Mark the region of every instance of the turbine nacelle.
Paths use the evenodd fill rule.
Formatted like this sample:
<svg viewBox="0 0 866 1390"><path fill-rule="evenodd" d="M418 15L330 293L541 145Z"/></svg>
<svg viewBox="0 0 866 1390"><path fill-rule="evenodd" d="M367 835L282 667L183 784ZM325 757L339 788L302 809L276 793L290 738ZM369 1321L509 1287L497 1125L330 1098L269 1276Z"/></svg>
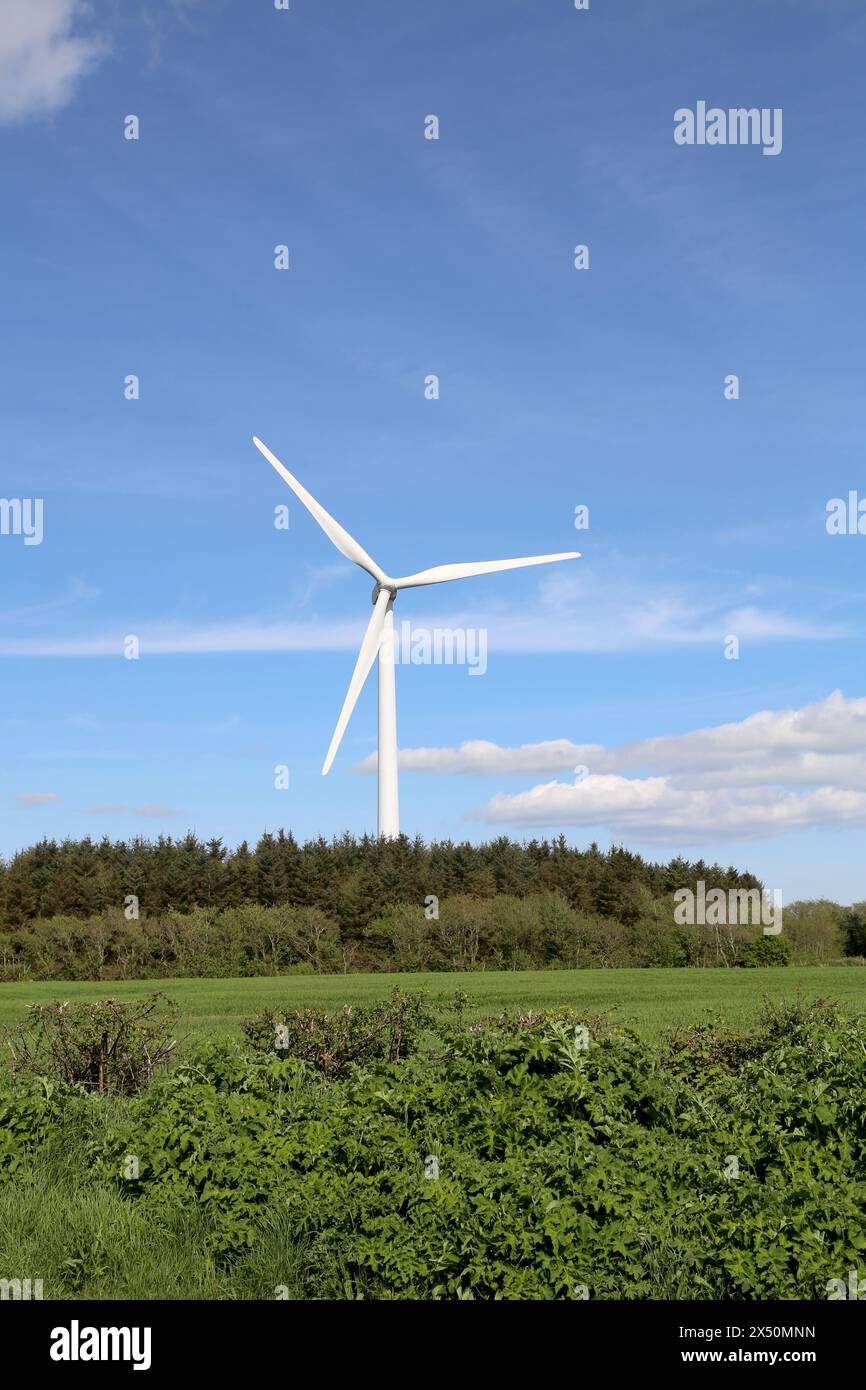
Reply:
<svg viewBox="0 0 866 1390"><path fill-rule="evenodd" d="M372 604L376 604L380 592L386 591L390 594L392 603L396 599L398 588L396 581L387 578L382 582L377 581L372 590Z"/></svg>
<svg viewBox="0 0 866 1390"><path fill-rule="evenodd" d="M400 589L424 586L496 572L579 558L579 551L512 559L440 565L400 578L389 577L350 534L326 511L258 438L253 436L254 444L288 485L325 532L340 553L366 571L375 581L372 596L373 611L363 638L349 686L322 769L323 776L329 771L357 699L380 649L386 630L390 640L393 630L392 605ZM379 798L379 835L399 835L398 815L396 712L393 661L379 660L379 738L378 761Z"/></svg>

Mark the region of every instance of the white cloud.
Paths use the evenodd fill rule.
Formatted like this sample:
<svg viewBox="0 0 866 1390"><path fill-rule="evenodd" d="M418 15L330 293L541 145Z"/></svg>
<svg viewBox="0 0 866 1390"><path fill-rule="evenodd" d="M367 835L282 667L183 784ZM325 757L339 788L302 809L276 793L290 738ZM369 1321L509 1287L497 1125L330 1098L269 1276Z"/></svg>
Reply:
<svg viewBox="0 0 866 1390"><path fill-rule="evenodd" d="M485 741L465 743L456 748L401 749L400 769L443 773L499 776L568 772L569 781L552 780L515 794L498 793L474 813L480 820L528 826L605 825L615 832L639 833L644 839L690 841L709 838L754 838L819 824L866 823L866 698L847 699L837 690L823 700L799 709L757 712L743 720L675 735L651 738L610 748L563 739L509 748ZM358 765L358 771L375 771L375 753ZM575 768L588 767L589 775L575 784Z"/></svg>
<svg viewBox="0 0 866 1390"><path fill-rule="evenodd" d="M581 763L586 764L590 754L594 760L609 756L602 745L580 745L564 739L511 748L500 746L485 740L463 742L456 748L428 748L400 749L399 766L401 770L424 771L440 773L486 775L507 775L517 773L551 772L570 769ZM376 770L376 754L372 753L355 767L358 772L371 773Z"/></svg>
<svg viewBox="0 0 866 1390"><path fill-rule="evenodd" d="M17 801L23 806L30 808L34 808L46 805L58 803L61 799L58 794L49 792L22 792L17 795Z"/></svg>
<svg viewBox="0 0 866 1390"><path fill-rule="evenodd" d="M507 748L484 740L463 743L456 748L401 749L399 766L408 770L496 775L573 770L576 765L586 764L593 773L637 771L730 778L756 774L761 780L790 780L814 785L825 779L847 785L852 780L866 788L866 776L860 764L866 756L866 698L847 699L838 689L821 701L796 709L759 711L742 720L670 736L660 736L612 747L561 739ZM357 766L360 771L375 770L375 754Z"/></svg>
<svg viewBox="0 0 866 1390"><path fill-rule="evenodd" d="M104 40L92 35L82 36L72 32L77 22L88 17L90 7L79 0L0 0L0 123L16 121L62 108L72 99L78 82L106 52Z"/></svg>
<svg viewBox="0 0 866 1390"><path fill-rule="evenodd" d="M474 814L483 821L525 826L605 825L615 832L630 832L646 840L684 843L710 839L756 839L816 825L866 824L866 792L826 786L800 794L781 788L731 788L704 790L682 788L669 778L632 779L614 775L592 775L575 785L552 781L514 795L498 793Z"/></svg>

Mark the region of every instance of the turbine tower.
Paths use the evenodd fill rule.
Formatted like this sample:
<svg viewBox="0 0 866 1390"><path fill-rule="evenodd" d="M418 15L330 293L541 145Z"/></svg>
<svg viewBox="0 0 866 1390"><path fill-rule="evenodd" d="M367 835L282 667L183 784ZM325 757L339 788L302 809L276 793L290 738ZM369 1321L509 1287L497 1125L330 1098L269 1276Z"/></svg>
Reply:
<svg viewBox="0 0 866 1390"><path fill-rule="evenodd" d="M372 593L373 611L363 638L349 686L322 769L323 776L329 771L356 702L374 661L378 657L378 831L380 837L394 838L399 835L398 758L393 632L393 604L400 590L470 577L482 574L579 558L579 552L567 552L549 555L436 566L402 578L389 577L357 542L311 495L259 438L253 436L253 443L297 496L339 551L369 574L376 582Z"/></svg>

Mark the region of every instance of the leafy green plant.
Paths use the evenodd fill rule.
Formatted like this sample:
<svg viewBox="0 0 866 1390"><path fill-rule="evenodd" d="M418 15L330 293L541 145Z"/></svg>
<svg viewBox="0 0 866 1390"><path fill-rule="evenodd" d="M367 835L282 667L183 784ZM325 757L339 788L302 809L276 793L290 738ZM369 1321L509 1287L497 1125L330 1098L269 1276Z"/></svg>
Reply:
<svg viewBox="0 0 866 1390"><path fill-rule="evenodd" d="M7 1180L26 1167L30 1153L45 1144L55 1131L64 1109L63 1097L57 1095L55 1083L42 1079L28 1078L11 1094L0 1092L0 1182Z"/></svg>

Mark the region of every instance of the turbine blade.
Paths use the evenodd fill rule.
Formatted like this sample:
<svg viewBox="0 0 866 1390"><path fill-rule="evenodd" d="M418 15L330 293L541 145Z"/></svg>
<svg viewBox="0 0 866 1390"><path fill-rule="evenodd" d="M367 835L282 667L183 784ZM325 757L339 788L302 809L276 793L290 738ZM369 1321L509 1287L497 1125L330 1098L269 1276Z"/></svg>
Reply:
<svg viewBox="0 0 866 1390"><path fill-rule="evenodd" d="M391 594L383 589L379 593L362 642L349 686L334 733L322 769L322 776L326 775L330 769L344 732L361 690L378 652L383 627Z"/></svg>
<svg viewBox="0 0 866 1390"><path fill-rule="evenodd" d="M264 444L261 440L254 436L253 443L284 480L311 514L338 550L348 559L360 566L379 582L384 581L386 577L383 571L359 544L311 495Z"/></svg>
<svg viewBox="0 0 866 1390"><path fill-rule="evenodd" d="M392 581L397 589L433 584L470 577L487 573L551 563L580 557L580 552L566 552L554 554L494 561L473 562L462 564L448 564L435 567Z"/></svg>

